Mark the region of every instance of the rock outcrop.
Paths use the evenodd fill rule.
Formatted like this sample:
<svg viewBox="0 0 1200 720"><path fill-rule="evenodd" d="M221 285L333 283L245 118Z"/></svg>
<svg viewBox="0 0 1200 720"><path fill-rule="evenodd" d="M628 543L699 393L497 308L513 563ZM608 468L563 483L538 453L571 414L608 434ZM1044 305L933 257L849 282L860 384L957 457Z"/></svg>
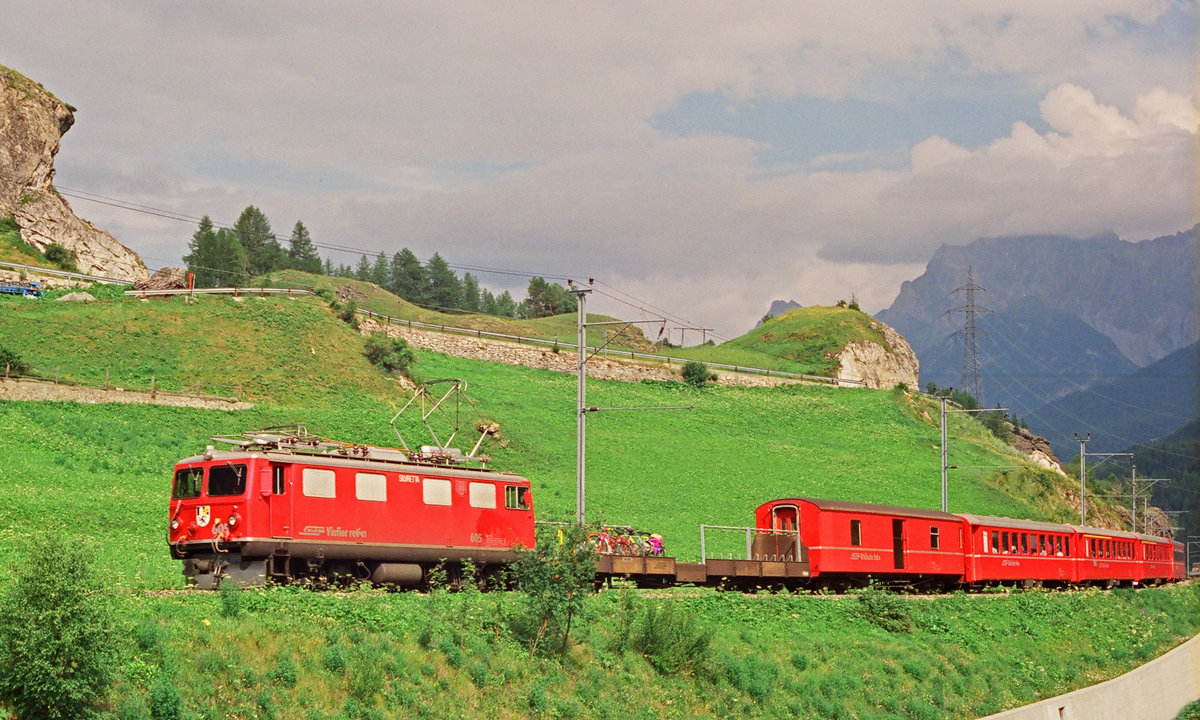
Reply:
<svg viewBox="0 0 1200 720"><path fill-rule="evenodd" d="M147 279L134 282L133 290L165 290L184 289L188 287L186 269L177 267L162 267Z"/></svg>
<svg viewBox="0 0 1200 720"><path fill-rule="evenodd" d="M913 389L918 389L918 360L910 346L900 334L885 324L876 321L871 327L882 332L886 344L865 340L849 343L839 356L840 367L839 378L858 381L873 389L889 389L902 384Z"/></svg>
<svg viewBox="0 0 1200 720"><path fill-rule="evenodd" d="M110 234L78 218L67 203L53 187L54 161L63 135L74 123L73 109L59 100L35 82L10 69L0 66L0 216L11 215L19 227L22 240L42 251L55 242L74 254L76 264L82 273L136 282L149 276L147 269L138 255L120 243Z"/></svg>
<svg viewBox="0 0 1200 720"><path fill-rule="evenodd" d="M1030 456L1031 461L1040 467L1052 470L1060 475L1065 476L1065 473L1048 440L1031 432L1026 428L1016 427L1009 424L1011 435L1010 444L1016 449Z"/></svg>

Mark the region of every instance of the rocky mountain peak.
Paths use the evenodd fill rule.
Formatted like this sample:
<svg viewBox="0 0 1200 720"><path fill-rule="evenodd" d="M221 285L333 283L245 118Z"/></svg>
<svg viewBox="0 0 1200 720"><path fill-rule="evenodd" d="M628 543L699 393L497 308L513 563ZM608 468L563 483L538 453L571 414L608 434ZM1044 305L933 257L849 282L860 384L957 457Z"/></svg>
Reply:
<svg viewBox="0 0 1200 720"><path fill-rule="evenodd" d="M39 85L13 70L0 65L0 216L11 215L19 227L22 240L42 251L55 242L75 254L76 264L82 273L133 281L147 278L150 274L139 256L116 240L112 235L78 218L69 205L53 188L54 159L58 152L62 136L74 124L74 110Z"/></svg>

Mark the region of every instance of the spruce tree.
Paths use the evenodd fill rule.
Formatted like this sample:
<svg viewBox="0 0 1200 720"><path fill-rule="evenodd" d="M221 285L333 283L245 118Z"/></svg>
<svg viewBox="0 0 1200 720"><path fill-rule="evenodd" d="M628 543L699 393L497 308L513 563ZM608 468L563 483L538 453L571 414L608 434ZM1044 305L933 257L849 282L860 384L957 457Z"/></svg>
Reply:
<svg viewBox="0 0 1200 720"><path fill-rule="evenodd" d="M245 252L245 269L252 275L262 275L285 266L286 254L275 237L266 216L256 206L248 206L242 213L232 227Z"/></svg>
<svg viewBox="0 0 1200 720"><path fill-rule="evenodd" d="M460 280L447 263L439 254L435 253L427 264L427 271L429 282L429 289L428 303L435 309L451 310L460 308L462 303L463 289Z"/></svg>
<svg viewBox="0 0 1200 720"><path fill-rule="evenodd" d="M393 256L390 267L388 288L391 292L413 303L422 304L427 302L428 290L428 280L425 270L413 252L409 248L404 248Z"/></svg>
<svg viewBox="0 0 1200 720"><path fill-rule="evenodd" d="M321 260L311 239L310 233L301 221L297 221L293 229L289 243L288 256L288 266L295 269L312 273L322 273L322 267Z"/></svg>
<svg viewBox="0 0 1200 720"><path fill-rule="evenodd" d="M370 281L381 288L386 288L388 283L389 275L389 263L384 253L381 250L371 268Z"/></svg>
<svg viewBox="0 0 1200 720"><path fill-rule="evenodd" d="M461 306L463 310L474 313L480 312L482 308L482 300L479 285L477 279L470 273L464 273L462 280L462 301Z"/></svg>

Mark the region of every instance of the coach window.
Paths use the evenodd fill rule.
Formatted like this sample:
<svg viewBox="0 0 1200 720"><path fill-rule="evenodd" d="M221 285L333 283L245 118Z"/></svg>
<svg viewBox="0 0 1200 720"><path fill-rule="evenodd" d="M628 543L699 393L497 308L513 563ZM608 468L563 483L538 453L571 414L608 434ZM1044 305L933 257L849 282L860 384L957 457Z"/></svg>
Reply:
<svg viewBox="0 0 1200 720"><path fill-rule="evenodd" d="M507 509L520 510L530 510L528 499L529 488L513 485L509 485L505 487L505 506Z"/></svg>
<svg viewBox="0 0 1200 720"><path fill-rule="evenodd" d="M314 468L303 468L301 479L301 490L303 495L307 497L330 498L336 498L335 472L331 470Z"/></svg>
<svg viewBox="0 0 1200 720"><path fill-rule="evenodd" d="M1024 533L1020 533L1020 554L1026 555L1029 554L1029 548L1028 535Z"/></svg>
<svg viewBox="0 0 1200 720"><path fill-rule="evenodd" d="M430 505L450 506L452 498L451 489L451 481L442 479L426 478L423 481L423 499L425 504Z"/></svg>
<svg viewBox="0 0 1200 720"><path fill-rule="evenodd" d="M493 483L485 482L471 482L469 486L469 503L470 507L483 509L495 509L497 506L496 495L496 487Z"/></svg>
<svg viewBox="0 0 1200 720"><path fill-rule="evenodd" d="M1002 540L1001 549L1002 554L1010 554L1009 534L1007 531L1003 531L1001 535Z"/></svg>
<svg viewBox="0 0 1200 720"><path fill-rule="evenodd" d="M273 466L273 491L275 495L281 495L285 493L284 466L278 465Z"/></svg>
<svg viewBox="0 0 1200 720"><path fill-rule="evenodd" d="M999 541L999 532L995 530L991 530L991 538L992 552L998 553L1002 552L1002 547Z"/></svg>
<svg viewBox="0 0 1200 720"><path fill-rule="evenodd" d="M239 465L226 464L212 466L209 471L208 496L232 496L244 494L246 487L246 465Z"/></svg>
<svg viewBox="0 0 1200 720"><path fill-rule="evenodd" d="M365 501L386 502L387 498L387 489L386 476L382 474L358 472L355 477L355 483L356 499Z"/></svg>
<svg viewBox="0 0 1200 720"><path fill-rule="evenodd" d="M1069 557L1071 552L1070 547L1070 537L1063 537L1063 554Z"/></svg>
<svg viewBox="0 0 1200 720"><path fill-rule="evenodd" d="M930 531L930 545L931 549L939 549L939 528L936 526L931 526Z"/></svg>
<svg viewBox="0 0 1200 720"><path fill-rule="evenodd" d="M851 545L856 546L861 546L861 521L852 519L850 523Z"/></svg>
<svg viewBox="0 0 1200 720"><path fill-rule="evenodd" d="M195 498L200 495L203 476L203 468L185 468L177 471L174 480L172 495L173 499L182 499Z"/></svg>

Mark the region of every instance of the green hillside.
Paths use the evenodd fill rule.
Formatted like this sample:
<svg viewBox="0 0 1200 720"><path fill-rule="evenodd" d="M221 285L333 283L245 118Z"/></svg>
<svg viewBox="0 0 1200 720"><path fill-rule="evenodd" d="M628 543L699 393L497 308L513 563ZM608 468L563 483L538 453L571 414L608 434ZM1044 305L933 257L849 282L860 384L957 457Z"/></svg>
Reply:
<svg viewBox="0 0 1200 720"><path fill-rule="evenodd" d="M223 411L135 405L0 401L0 568L10 569L33 539L49 532L91 552L118 625L111 644L122 660L107 708L116 717L396 718L405 717L779 717L970 718L1112 676L1154 656L1200 629L1200 596L1195 585L1145 591L950 595L941 598L756 596L683 588L656 593L614 589L589 599L564 657L531 657L509 625L520 599L516 594L316 592L294 587L222 593L184 592L178 564L168 558L164 536L172 464L202 449L210 436L296 422L321 435L377 444L396 443L388 421L409 395L364 360L362 339L319 299L201 297L142 301L99 288L100 301L88 304L0 298L0 345L51 377L135 387L239 389L254 409ZM588 417L588 504L590 518L663 532L672 555L697 558L699 524L748 525L755 505L780 495L806 495L930 507L939 503L936 412L917 395L805 386L756 389L590 380L588 404L604 408L691 406L689 410L595 412ZM488 447L496 467L530 476L540 518L569 518L575 506L574 376L456 358L417 351L416 379L463 377L483 414L501 425ZM1071 483L1038 470L984 467L1018 465L1020 458L961 415L952 427L951 461L967 469L952 471L951 510L1068 520L1075 511L1062 500ZM668 645L699 636L708 641L693 667L663 669ZM884 600L906 628L885 628L873 620ZM412 417L399 426L409 440L421 437ZM651 640L649 626L680 634Z"/></svg>
<svg viewBox="0 0 1200 720"><path fill-rule="evenodd" d="M397 442L387 422L408 395L364 360L360 336L336 318L319 299L204 297L190 303L181 298L144 300L123 297L86 304L4 299L0 346L16 351L45 376L101 384L107 371L110 384L164 390L202 389L227 393L234 389L259 406L254 411L228 413L129 406L5 405L3 416L23 447L42 447L51 456L27 455L28 468L9 467L23 488L46 481L44 467L76 467L89 473L113 469L87 453L90 442L101 448L136 448L141 488L135 505L148 519L163 502L160 486L176 458L201 450L210 434L237 432L285 422L300 422L317 434L379 444ZM713 387L698 389L674 383L627 383L589 381L589 405L614 408L692 407L688 410L599 412L589 415L588 506L593 520L652 529L667 536L669 550L682 557L698 556L699 524L748 525L757 504L784 495L806 495L933 508L940 504L937 433L926 409L905 393L803 386L768 389ZM571 375L417 352L416 379L463 377L483 413L501 424L500 440L488 449L496 466L531 478L542 519L569 519L575 508L574 408L575 378ZM974 470L955 471L951 493L951 510L1066 520L1072 511L1058 503L1054 481L1039 470L988 471L984 466L1012 466L1019 461L1011 451L965 419L957 418L951 462ZM153 554L161 540L156 532L146 536L140 551ZM407 438L422 438L420 426L411 421L403 430ZM71 432L88 426L87 440L68 441ZM137 427L158 440L137 446ZM69 496L81 489L68 476L63 489ZM65 436L49 446L43 438Z"/></svg>

